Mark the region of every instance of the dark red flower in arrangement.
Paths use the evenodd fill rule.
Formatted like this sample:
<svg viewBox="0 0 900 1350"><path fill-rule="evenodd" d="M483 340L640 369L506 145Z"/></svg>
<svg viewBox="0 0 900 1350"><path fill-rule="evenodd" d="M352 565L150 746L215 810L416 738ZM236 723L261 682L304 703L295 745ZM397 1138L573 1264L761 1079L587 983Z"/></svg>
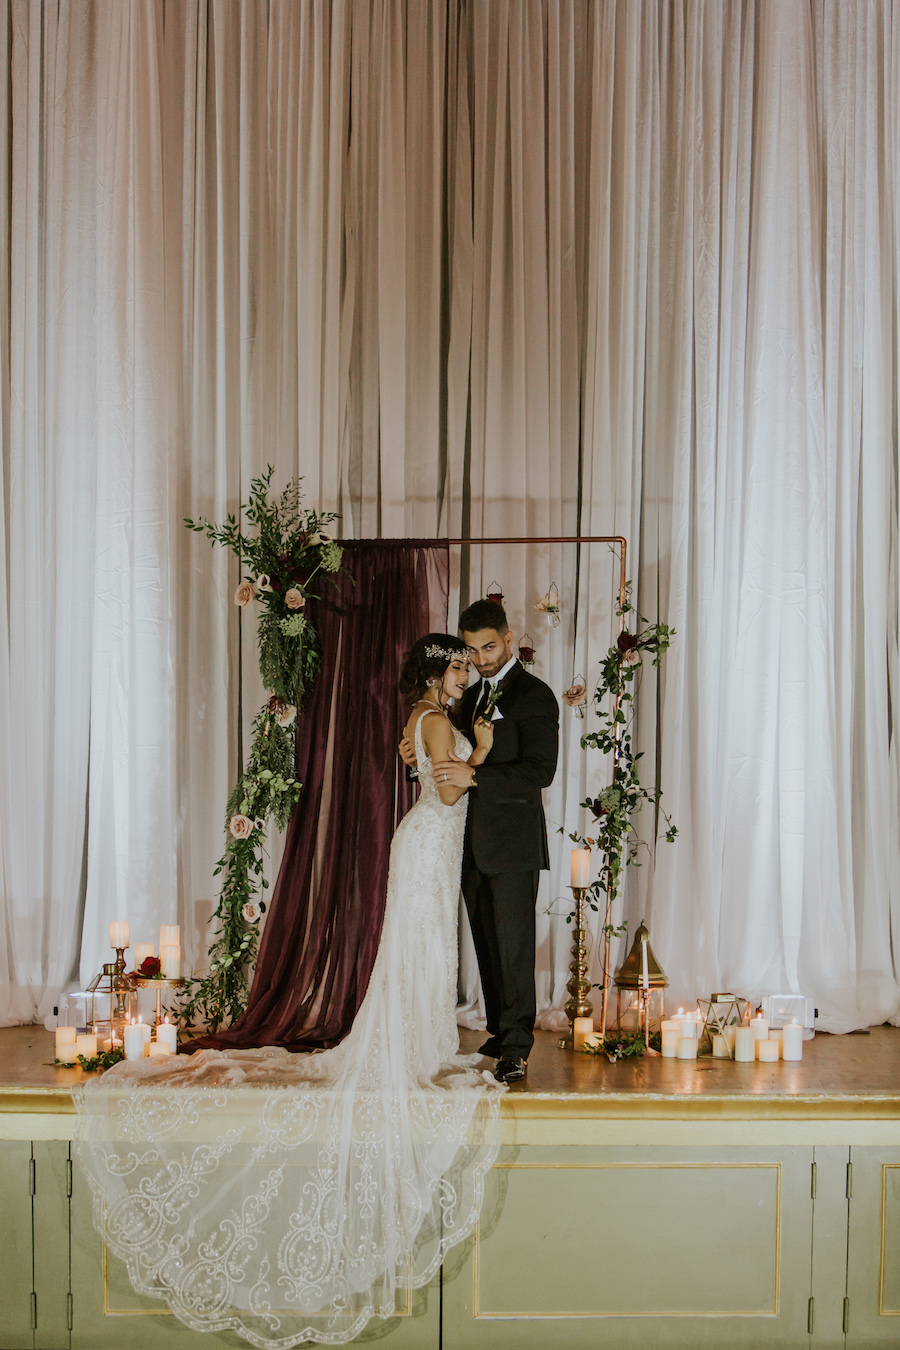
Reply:
<svg viewBox="0 0 900 1350"><path fill-rule="evenodd" d="M602 804L599 797L591 802L589 807L595 819L598 819L607 813L608 808Z"/></svg>
<svg viewBox="0 0 900 1350"><path fill-rule="evenodd" d="M160 958L150 956L145 958L138 970L138 975L144 978L152 978L160 974L161 970L161 962Z"/></svg>
<svg viewBox="0 0 900 1350"><path fill-rule="evenodd" d="M620 651L625 652L635 649L638 645L639 640L637 636L624 631L618 636L617 645Z"/></svg>

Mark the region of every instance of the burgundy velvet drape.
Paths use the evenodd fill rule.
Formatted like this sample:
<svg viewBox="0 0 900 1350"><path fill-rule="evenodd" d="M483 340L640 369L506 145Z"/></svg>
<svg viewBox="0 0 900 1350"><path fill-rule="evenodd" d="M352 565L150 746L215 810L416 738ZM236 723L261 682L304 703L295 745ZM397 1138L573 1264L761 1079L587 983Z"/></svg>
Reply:
<svg viewBox="0 0 900 1350"><path fill-rule="evenodd" d="M449 566L447 545L438 541L386 540L345 542L344 571L336 586L323 586L323 600L309 602L307 614L319 632L322 668L298 722L296 765L305 789L287 829L285 850L262 937L247 1009L230 1029L188 1044L185 1048L245 1048L279 1044L294 1051L333 1046L345 1036L366 992L382 929L391 838L396 824L412 803L413 794L396 751L407 714L395 686L402 656L420 634L446 629Z"/></svg>

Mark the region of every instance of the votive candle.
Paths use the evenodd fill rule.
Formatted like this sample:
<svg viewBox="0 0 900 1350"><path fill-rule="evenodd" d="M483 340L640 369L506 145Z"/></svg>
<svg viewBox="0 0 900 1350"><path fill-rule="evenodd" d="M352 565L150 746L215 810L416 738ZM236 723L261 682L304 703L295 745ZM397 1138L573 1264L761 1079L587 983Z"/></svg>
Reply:
<svg viewBox="0 0 900 1350"><path fill-rule="evenodd" d="M119 949L124 949L128 948L130 944L129 925L128 921L111 921L109 928L110 945L114 948Z"/></svg>
<svg viewBox="0 0 900 1350"><path fill-rule="evenodd" d="M698 1046L698 1039L694 1036L680 1036L677 1042L676 1053L676 1058L684 1060L692 1060L697 1058Z"/></svg>
<svg viewBox="0 0 900 1350"><path fill-rule="evenodd" d="M680 1032L676 1029L666 1029L665 1024L661 1034L661 1053L663 1057L669 1058L673 1058L677 1057L677 1048L680 1037Z"/></svg>
<svg viewBox="0 0 900 1350"><path fill-rule="evenodd" d="M75 1027L64 1026L55 1029L56 1058L64 1063L75 1063L77 1056L76 1040L77 1034Z"/></svg>
<svg viewBox="0 0 900 1350"><path fill-rule="evenodd" d="M590 849L572 849L571 854L571 887L578 889L586 889L590 884Z"/></svg>
<svg viewBox="0 0 900 1350"><path fill-rule="evenodd" d="M158 1043L167 1045L171 1053L175 1053L177 1049L177 1030L175 1026L168 1021L168 1016L165 1021L157 1024L156 1031L156 1039Z"/></svg>
<svg viewBox="0 0 900 1350"><path fill-rule="evenodd" d="M587 1039L593 1035L593 1019L590 1017L574 1018L573 1029L573 1044L575 1050L580 1050L584 1045Z"/></svg>
<svg viewBox="0 0 900 1350"><path fill-rule="evenodd" d="M731 1056L727 1040L723 1034L714 1034L713 1039L713 1047L712 1049L713 1057L721 1059L730 1059Z"/></svg>
<svg viewBox="0 0 900 1350"><path fill-rule="evenodd" d="M161 974L168 979L176 979L181 977L181 957L180 946L173 944L167 944L160 947Z"/></svg>
<svg viewBox="0 0 900 1350"><path fill-rule="evenodd" d="M785 1026L782 1030L783 1057L785 1061L797 1061L802 1060L803 1027L798 1024L795 1018L791 1024Z"/></svg>
<svg viewBox="0 0 900 1350"><path fill-rule="evenodd" d="M138 1060L144 1058L144 1026L133 1021L124 1027L124 1048L126 1060Z"/></svg>
<svg viewBox="0 0 900 1350"><path fill-rule="evenodd" d="M755 1049L756 1039L751 1028L742 1026L736 1028L734 1052L734 1057L737 1062L752 1062L756 1058Z"/></svg>
<svg viewBox="0 0 900 1350"><path fill-rule="evenodd" d="M91 1059L97 1055L98 1041L97 1034L85 1033L76 1036L76 1055L80 1055L87 1059Z"/></svg>

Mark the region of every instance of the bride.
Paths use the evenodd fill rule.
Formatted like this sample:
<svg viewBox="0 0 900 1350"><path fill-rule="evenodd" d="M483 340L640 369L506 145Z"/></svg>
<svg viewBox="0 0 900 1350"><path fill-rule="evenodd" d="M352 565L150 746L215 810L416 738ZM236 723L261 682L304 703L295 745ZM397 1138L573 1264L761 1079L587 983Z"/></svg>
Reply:
<svg viewBox="0 0 900 1350"><path fill-rule="evenodd" d="M485 1175L497 1151L500 1085L478 1066L479 1057L459 1055L456 1020L457 918L467 790L433 780L431 762L453 753L477 768L491 748L494 727L486 720L475 725L475 747L451 724L447 709L465 691L468 675L466 647L456 636L430 634L418 640L404 660L398 686L412 708L406 732L415 747L422 793L393 838L383 931L369 986L348 1035L336 1048L294 1055L278 1046L122 1062L80 1091L78 1156L93 1188L95 1225L111 1249L125 1262L136 1291L163 1299L180 1319L195 1330L234 1330L253 1346L285 1348L307 1341L339 1345L355 1337L372 1317L391 1318L398 1310L398 1292L423 1285L433 1277L449 1248L471 1234L478 1216Z"/></svg>

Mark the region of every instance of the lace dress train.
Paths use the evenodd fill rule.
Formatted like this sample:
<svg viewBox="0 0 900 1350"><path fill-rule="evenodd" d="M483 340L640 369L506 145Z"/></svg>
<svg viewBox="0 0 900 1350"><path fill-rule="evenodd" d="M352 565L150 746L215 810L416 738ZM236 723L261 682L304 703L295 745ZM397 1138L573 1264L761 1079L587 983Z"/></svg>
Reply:
<svg viewBox="0 0 900 1350"><path fill-rule="evenodd" d="M161 1298L186 1325L199 1330L233 1330L257 1348L289 1347L305 1341L340 1345L356 1336L370 1318L394 1316L401 1291L430 1281L449 1249L472 1232L498 1142L500 1085L477 1067L477 1056L459 1056L455 1016L458 898L466 797L450 808L440 802L423 746L420 721L415 732L422 794L393 837L383 932L369 987L347 1039L332 1050L296 1055L275 1047L122 1063L75 1093L80 1116L77 1156L93 1188L95 1225L112 1251L126 1263L135 1290ZM467 740L455 732L457 754L470 754Z"/></svg>

